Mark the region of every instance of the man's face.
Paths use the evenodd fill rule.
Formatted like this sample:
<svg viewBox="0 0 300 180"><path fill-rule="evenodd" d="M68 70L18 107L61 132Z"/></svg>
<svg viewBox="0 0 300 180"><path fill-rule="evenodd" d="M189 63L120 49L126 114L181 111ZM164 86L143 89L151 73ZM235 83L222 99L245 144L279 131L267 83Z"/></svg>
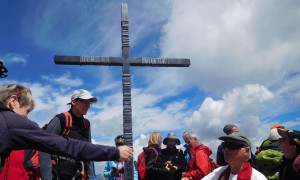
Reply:
<svg viewBox="0 0 300 180"><path fill-rule="evenodd" d="M278 139L278 143L279 149L285 154L283 155L287 158L293 158L295 155L296 151L296 147L295 145L291 145L289 144L289 140L284 138L280 138Z"/></svg>
<svg viewBox="0 0 300 180"><path fill-rule="evenodd" d="M229 163L230 164L245 162L247 160L248 160L250 149L250 147L247 147L241 144L230 142L225 142L224 141L225 145L223 150L224 156L225 161Z"/></svg>
<svg viewBox="0 0 300 180"><path fill-rule="evenodd" d="M197 140L194 138L189 137L191 136L185 136L184 139L185 143L190 147L192 147L197 144Z"/></svg>
<svg viewBox="0 0 300 180"><path fill-rule="evenodd" d="M176 140L174 139L168 139L167 142L167 147L173 149L176 147Z"/></svg>
<svg viewBox="0 0 300 180"><path fill-rule="evenodd" d="M72 100L72 105L73 105L72 109L74 114L80 117L81 116L86 115L90 106L92 103L90 99L86 100L80 99L74 99L76 100Z"/></svg>
<svg viewBox="0 0 300 180"><path fill-rule="evenodd" d="M231 133L235 132L239 132L239 131L237 127L234 127L231 129Z"/></svg>

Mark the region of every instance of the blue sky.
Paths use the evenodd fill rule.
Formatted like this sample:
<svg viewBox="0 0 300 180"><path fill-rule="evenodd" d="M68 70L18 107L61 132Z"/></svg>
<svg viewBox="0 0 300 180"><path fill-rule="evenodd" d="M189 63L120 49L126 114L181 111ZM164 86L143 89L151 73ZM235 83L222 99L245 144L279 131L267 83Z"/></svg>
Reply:
<svg viewBox="0 0 300 180"><path fill-rule="evenodd" d="M129 15L130 57L160 57L189 58L192 65L188 68L131 67L134 146L135 156L141 151L141 147L146 145L149 134L154 131L160 131L165 138L168 132L175 132L180 139L183 132L189 130L197 131L201 142L213 149L213 159L220 141L216 139L223 134L222 129L226 124L233 123L238 125L241 131L250 138L254 146L258 146L268 135L269 128L276 123L280 123L290 129L300 129L300 56L299 52L300 42L300 4L295 1L284 1L234 0L230 1L204 0L169 0L163 1L155 0L109 1L91 0L87 1L47 0L42 1L32 0L3 0L0 7L0 58L9 71L8 77L1 80L1 84L18 83L30 87L38 107L28 116L41 126L49 122L54 115L69 109L67 104L74 89L86 88L99 98L99 102L93 104L86 117L91 121L93 142L113 146L113 138L122 132L122 67L54 65L54 55L117 56L121 56L121 2L128 3ZM103 163L97 163L97 172L102 173Z"/></svg>

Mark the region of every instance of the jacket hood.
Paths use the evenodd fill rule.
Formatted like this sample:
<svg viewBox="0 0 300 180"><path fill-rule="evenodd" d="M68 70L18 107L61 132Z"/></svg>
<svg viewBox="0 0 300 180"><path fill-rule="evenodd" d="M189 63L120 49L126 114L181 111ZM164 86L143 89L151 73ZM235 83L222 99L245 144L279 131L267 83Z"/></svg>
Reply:
<svg viewBox="0 0 300 180"><path fill-rule="evenodd" d="M212 150L208 147L204 145L200 145L202 144L194 146L191 148L191 152L201 150L199 149L203 150L209 157L212 153Z"/></svg>

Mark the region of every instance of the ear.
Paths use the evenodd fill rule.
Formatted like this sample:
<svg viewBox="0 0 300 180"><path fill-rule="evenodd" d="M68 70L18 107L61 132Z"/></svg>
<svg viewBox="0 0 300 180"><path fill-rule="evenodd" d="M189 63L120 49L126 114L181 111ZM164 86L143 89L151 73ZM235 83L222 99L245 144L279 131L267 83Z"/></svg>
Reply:
<svg viewBox="0 0 300 180"><path fill-rule="evenodd" d="M74 105L78 102L74 99L72 101L71 99L71 104Z"/></svg>
<svg viewBox="0 0 300 180"><path fill-rule="evenodd" d="M9 109L14 110L15 106L16 108L16 103L18 102L17 97L16 95L12 95L12 97L11 95L7 101L7 106Z"/></svg>

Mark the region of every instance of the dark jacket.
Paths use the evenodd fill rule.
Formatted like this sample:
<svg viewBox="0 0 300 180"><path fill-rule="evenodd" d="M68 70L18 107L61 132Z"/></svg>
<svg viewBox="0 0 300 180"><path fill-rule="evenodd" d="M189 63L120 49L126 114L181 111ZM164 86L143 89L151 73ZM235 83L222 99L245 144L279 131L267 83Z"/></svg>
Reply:
<svg viewBox="0 0 300 180"><path fill-rule="evenodd" d="M37 124L23 116L21 116L14 112L10 110L2 103L0 103L0 147L1 165L3 165L4 161L9 155L12 150L25 149L37 149L43 151L47 153L60 155L69 156L75 159L81 160L94 161L100 161L115 160L119 159L120 155L118 148L114 147L99 145L94 145L88 142L65 138L61 136L49 133L40 129Z"/></svg>
<svg viewBox="0 0 300 180"><path fill-rule="evenodd" d="M168 172L167 169L166 169L161 157L161 149L158 147L153 147L157 150L158 154L158 158L156 155L156 154L153 149L148 149L150 150L145 151L146 165L146 171L151 180L166 180L166 176Z"/></svg>
<svg viewBox="0 0 300 180"><path fill-rule="evenodd" d="M185 172L186 167L185 158L184 158L182 150L178 149L174 149L173 151L168 150L170 149L164 148L166 149L162 149L161 154L162 160L164 163L168 161L171 161L172 165L178 167L178 169L176 172L170 171L167 176L167 179L165 180L180 180L182 176L182 172Z"/></svg>
<svg viewBox="0 0 300 180"><path fill-rule="evenodd" d="M217 152L217 158L216 156L217 164L219 164L220 166L224 166L228 164L225 160L224 158L223 147L223 143L224 145L223 141L218 147Z"/></svg>
<svg viewBox="0 0 300 180"><path fill-rule="evenodd" d="M63 177L66 179L71 179L76 173L77 170L80 170L81 166L80 162L69 163L69 162L64 160L60 162L56 165L52 167L51 162L51 155L46 153L40 153L40 164L41 176L43 180L52 180L52 169L56 169L58 177ZM88 120L83 117L78 118L73 114L71 110L68 111L72 117L72 124L69 134L64 136L69 138L76 139L84 141L91 142L90 124ZM55 134L61 135L66 128L66 118L63 112L55 116L50 122L47 127L46 131ZM84 162L84 168L87 175L87 179L94 179L93 174L93 168L92 163L88 162ZM83 124L85 120L86 125Z"/></svg>
<svg viewBox="0 0 300 180"><path fill-rule="evenodd" d="M300 174L297 174L295 170L293 168L293 164L296 157L292 159L288 159L283 156L283 159L280 164L279 169L279 180L299 180L300 178Z"/></svg>

